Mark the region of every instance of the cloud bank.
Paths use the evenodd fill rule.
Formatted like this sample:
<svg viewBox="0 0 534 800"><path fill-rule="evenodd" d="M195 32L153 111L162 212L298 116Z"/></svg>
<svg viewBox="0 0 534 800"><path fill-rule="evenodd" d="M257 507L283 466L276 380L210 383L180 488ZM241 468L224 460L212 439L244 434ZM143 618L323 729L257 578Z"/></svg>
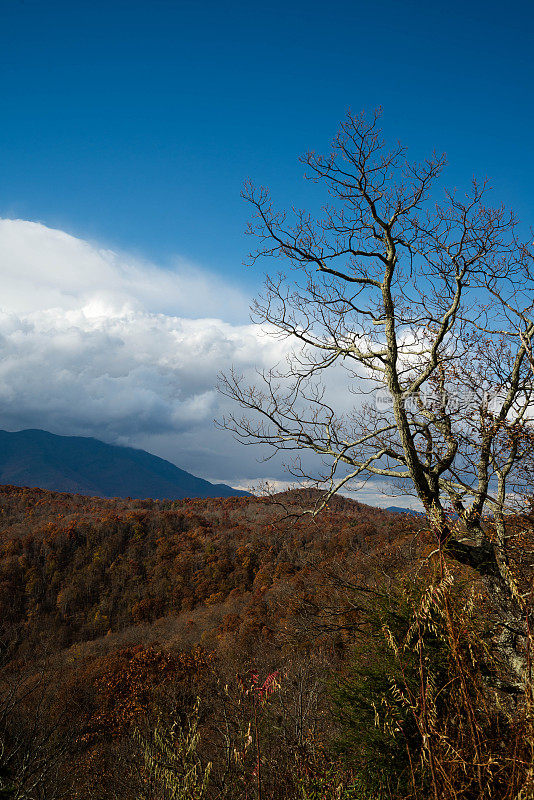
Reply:
<svg viewBox="0 0 534 800"><path fill-rule="evenodd" d="M179 260L166 269L33 222L3 218L0 222L0 429L42 428L58 434L93 436L108 442L140 447L206 479L245 488L264 480L281 489L289 482L281 460L259 461L260 451L237 444L227 432L216 429L213 422L227 411L230 403L216 392L217 373L233 366L254 383L255 371L281 362L290 344L265 335L258 326L247 323L249 300L239 289L204 270ZM369 484L357 494L360 500L386 506L389 501L380 493L378 485ZM330 372L329 386L338 403L346 397L346 377Z"/></svg>
<svg viewBox="0 0 534 800"><path fill-rule="evenodd" d="M2 282L0 301L0 426L12 430L36 426L56 433L90 435L109 441L143 447L209 479L223 479L240 483L262 476L262 468L248 449L246 456L226 433L214 430L213 419L222 413L222 401L215 389L217 372L233 364L245 374L279 360L284 346L261 333L258 327L240 321L247 319L248 301L240 292L209 273L179 262L170 270L136 260L34 222L1 219L0 224L0 258ZM217 318L223 308L226 319Z"/></svg>
<svg viewBox="0 0 534 800"><path fill-rule="evenodd" d="M101 247L39 223L22 220L0 219L0 245L2 284L0 307L18 314L54 309L69 311L84 310L88 316L104 315L109 312L145 310L157 314L197 317L220 316L220 309L225 308L225 320L242 320L248 317L248 300L239 290L224 283L220 278L178 259L169 269L162 269L151 263Z"/></svg>

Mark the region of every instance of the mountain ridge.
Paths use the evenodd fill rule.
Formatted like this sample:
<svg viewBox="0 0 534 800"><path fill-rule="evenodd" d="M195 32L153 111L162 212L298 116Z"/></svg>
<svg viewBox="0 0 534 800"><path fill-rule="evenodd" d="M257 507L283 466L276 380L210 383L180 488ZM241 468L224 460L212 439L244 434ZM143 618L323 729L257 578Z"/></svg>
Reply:
<svg viewBox="0 0 534 800"><path fill-rule="evenodd" d="M93 437L63 436L38 429L25 429L17 432L0 431L0 483L109 498L116 497L179 499L190 497L209 498L239 496L248 496L247 492L235 489L225 484L213 484L186 471L166 460L140 449L107 444Z"/></svg>

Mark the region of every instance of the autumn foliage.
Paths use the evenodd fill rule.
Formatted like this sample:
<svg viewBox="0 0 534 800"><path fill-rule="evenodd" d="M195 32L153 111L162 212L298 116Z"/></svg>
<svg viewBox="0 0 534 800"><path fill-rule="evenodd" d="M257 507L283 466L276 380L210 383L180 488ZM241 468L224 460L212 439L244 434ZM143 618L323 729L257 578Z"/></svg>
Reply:
<svg viewBox="0 0 534 800"><path fill-rule="evenodd" d="M0 786L6 797L153 800L191 796L211 800L322 800L376 798L426 800L440 780L440 797L514 797L502 787L522 787L529 768L529 702L506 691L506 672L492 644L492 602L475 574L439 553L422 517L390 513L337 496L317 518L301 513L318 499L310 489L270 497L174 501L108 500L11 487L0 487L0 722ZM530 515L510 524L512 568L523 593L532 579L525 553L534 546ZM454 774L454 793L446 782Z"/></svg>

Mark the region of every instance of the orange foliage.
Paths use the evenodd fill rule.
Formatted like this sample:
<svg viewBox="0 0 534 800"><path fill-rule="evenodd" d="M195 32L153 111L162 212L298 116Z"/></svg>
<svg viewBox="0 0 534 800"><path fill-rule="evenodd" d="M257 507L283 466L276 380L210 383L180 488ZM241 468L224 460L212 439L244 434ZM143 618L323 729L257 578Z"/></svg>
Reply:
<svg viewBox="0 0 534 800"><path fill-rule="evenodd" d="M177 654L140 645L135 647L122 649L115 652L99 666L100 675L96 678L95 685L97 692L96 710L89 724L89 729L84 739L89 740L98 735L115 736L123 734L125 729L133 725L139 725L142 719L157 707L158 703L171 686L197 684L202 674L212 665L213 655L198 648Z"/></svg>

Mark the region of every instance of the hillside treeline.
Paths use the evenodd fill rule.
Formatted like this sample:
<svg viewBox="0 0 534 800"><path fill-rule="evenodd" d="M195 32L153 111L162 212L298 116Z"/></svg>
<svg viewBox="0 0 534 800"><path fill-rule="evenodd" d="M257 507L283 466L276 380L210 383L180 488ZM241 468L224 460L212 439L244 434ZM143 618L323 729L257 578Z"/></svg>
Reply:
<svg viewBox="0 0 534 800"><path fill-rule="evenodd" d="M168 501L108 500L11 487L0 488L0 798L84 798L128 800L169 798L333 800L337 798L517 798L532 778L531 695L512 685L500 656L492 622L492 601L481 580L437 550L422 518L390 513L337 497L317 518L304 513L317 499L315 492L300 490L266 498ZM529 558L531 521L527 515L518 526L515 569L519 590L526 592L532 580Z"/></svg>

